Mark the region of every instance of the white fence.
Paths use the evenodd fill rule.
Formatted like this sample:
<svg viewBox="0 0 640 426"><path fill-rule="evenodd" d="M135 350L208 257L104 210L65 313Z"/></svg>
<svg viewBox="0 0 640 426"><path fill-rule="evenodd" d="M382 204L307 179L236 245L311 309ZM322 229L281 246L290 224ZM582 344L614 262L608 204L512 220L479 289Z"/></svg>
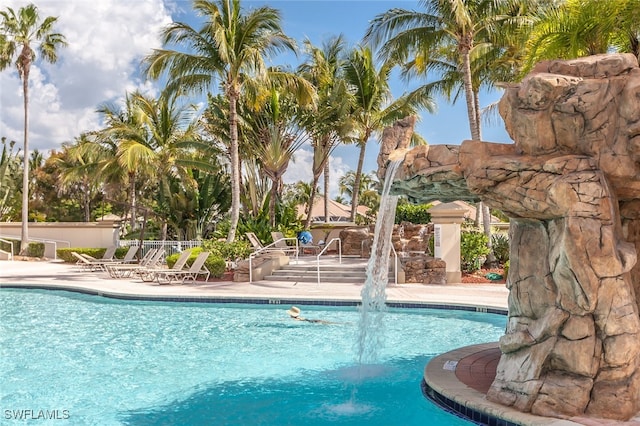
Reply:
<svg viewBox="0 0 640 426"><path fill-rule="evenodd" d="M160 241L144 240L142 244L142 255L152 248L164 248L166 257L175 253L179 253L184 250L191 249L195 247L199 247L201 245L201 241ZM128 247L132 245L138 245L140 240L119 240L119 247Z"/></svg>

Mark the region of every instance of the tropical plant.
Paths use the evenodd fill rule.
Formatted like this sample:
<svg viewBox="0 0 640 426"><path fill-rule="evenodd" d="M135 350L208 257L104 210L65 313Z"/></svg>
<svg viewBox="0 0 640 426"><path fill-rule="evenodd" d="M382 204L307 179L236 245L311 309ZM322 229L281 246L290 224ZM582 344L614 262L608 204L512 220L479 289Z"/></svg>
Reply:
<svg viewBox="0 0 640 426"><path fill-rule="evenodd" d="M502 81L509 72L490 72L498 64L511 70L515 67L518 49L512 44L523 39L517 36L519 31L530 19L536 0L479 0L475 1L455 0L421 0L420 4L426 11L421 12L399 9L392 9L374 18L365 36L366 41L381 47L380 54L383 60L403 64L405 77L425 76L429 73L436 73L436 79L413 91L409 97L423 97L438 92L455 101L457 90L462 87L466 102L468 122L472 140L481 140L481 129L479 93L481 84L492 86L497 75ZM482 204L478 206L482 212L487 241L490 245L490 215L488 207Z"/></svg>
<svg viewBox="0 0 640 426"><path fill-rule="evenodd" d="M54 153L49 157L48 162L56 166L57 170L56 177L58 190L59 194L64 194L69 195L80 200L84 216L84 221L87 222L91 220L91 205L100 191L101 187L101 181L95 178L97 174L97 164L96 151L87 150L83 151L73 148L85 143L88 139L89 135L83 132L75 141L75 145L67 144L63 144L60 154Z"/></svg>
<svg viewBox="0 0 640 426"><path fill-rule="evenodd" d="M370 48L361 46L352 50L343 67L344 77L349 85L353 96L353 108L350 114L354 121L355 129L354 141L359 146L359 155L353 187L353 191L350 195L352 208L350 220L355 221L358 207L360 203L360 194L361 188L360 181L363 177L363 168L367 143L373 135L379 134L384 128L399 119L415 113L418 106L430 112L435 111L435 102L428 96L420 98L414 97L403 97L392 102L389 80L394 63L389 61L377 68Z"/></svg>
<svg viewBox="0 0 640 426"><path fill-rule="evenodd" d="M232 242L235 238L240 211L240 162L239 157L237 104L243 94L258 91L259 84L268 81L268 69L265 63L265 57L283 50L295 51L293 40L285 35L281 28L279 11L266 6L258 7L244 13L239 0L194 0L193 8L205 21L199 31L184 23L175 22L166 27L162 33L163 43L185 48L190 52L167 49L157 49L146 58L148 75L156 79L167 70L169 78L168 89L176 93L186 91L202 91L211 87L214 81L218 80L229 103L229 132L232 199L230 225L227 241ZM287 76L282 76L298 89L308 87Z"/></svg>
<svg viewBox="0 0 640 426"><path fill-rule="evenodd" d="M430 204L423 204L417 205L406 203L399 204L396 206L395 223L399 224L403 222L409 222L415 224L428 224L431 220L431 216L428 210L433 206Z"/></svg>
<svg viewBox="0 0 640 426"><path fill-rule="evenodd" d="M478 230L472 229L463 229L461 233L460 251L461 257L461 267L463 271L471 272L479 270L485 261L490 251L487 245L487 238L486 234Z"/></svg>
<svg viewBox="0 0 640 426"><path fill-rule="evenodd" d="M492 236L492 246L496 259L499 263L504 265L509 259L510 247L509 239L507 234L501 233L493 233Z"/></svg>
<svg viewBox="0 0 640 426"><path fill-rule="evenodd" d="M619 52L633 53L636 57L640 57L640 3L636 0L567 0L541 9L533 23L533 29L527 45L527 66L522 73L528 72L535 63L545 59L569 59L584 56L606 53L613 49Z"/></svg>
<svg viewBox="0 0 640 426"><path fill-rule="evenodd" d="M298 67L298 72L315 87L318 98L315 107L307 111L302 125L310 136L313 149L313 164L312 168L313 176L312 190L308 203L308 213L304 226L306 230L310 225L312 208L315 198L315 192L320 176L324 171L325 218L329 217L328 211L329 191L329 157L339 142L343 141L352 136L353 128L353 122L349 114L352 107L352 97L342 73L344 61L345 42L343 36L337 36L325 41L321 47L314 46L309 40L305 40L306 60Z"/></svg>
<svg viewBox="0 0 640 426"><path fill-rule="evenodd" d="M282 194L282 179L296 151L309 139L308 134L300 124L300 108L293 97L287 96L287 92L272 88L267 103L257 111L247 114L245 120L247 124L247 136L251 150L255 154L255 158L263 174L271 180L271 188L269 210L272 228L276 226L275 217L276 205Z"/></svg>
<svg viewBox="0 0 640 426"><path fill-rule="evenodd" d="M57 61L57 50L66 44L64 36L55 32L53 28L59 18L51 16L41 19L36 6L30 4L19 9L17 13L10 7L0 13L0 71L6 69L15 58L15 65L22 83L24 112L23 171L21 247L20 253L25 254L28 248L29 188L29 146L28 142L29 126L29 80L31 67L37 58L36 49L44 61L52 63Z"/></svg>
<svg viewBox="0 0 640 426"><path fill-rule="evenodd" d="M7 147L6 137L1 137L2 148L2 152L0 156L0 221L5 221L11 215L13 208L11 201L11 197L18 191L16 191L20 166L19 149L14 153L15 141L10 141Z"/></svg>

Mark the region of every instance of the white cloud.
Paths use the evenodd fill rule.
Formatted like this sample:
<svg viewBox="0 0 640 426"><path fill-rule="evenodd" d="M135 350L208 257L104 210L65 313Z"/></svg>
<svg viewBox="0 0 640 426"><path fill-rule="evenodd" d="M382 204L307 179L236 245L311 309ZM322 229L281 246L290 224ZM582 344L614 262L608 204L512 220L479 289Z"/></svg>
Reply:
<svg viewBox="0 0 640 426"><path fill-rule="evenodd" d="M128 91L139 89L146 92L154 90L149 83L139 76L139 66L142 58L154 48L161 46L158 35L161 28L171 22L171 17L162 0L139 0L133 1L111 0L40 0L37 5L41 17L58 16L58 22L54 29L66 36L68 46L59 50L58 63L51 65L37 61L32 68L30 79L30 130L29 134L30 148L45 151L59 147L61 143L72 140L82 132L99 128L99 118L95 111L100 104L123 96ZM22 142L23 114L23 100L21 86L15 67L0 72L0 125L2 136ZM22 1L8 0L4 4L16 11L26 4Z"/></svg>

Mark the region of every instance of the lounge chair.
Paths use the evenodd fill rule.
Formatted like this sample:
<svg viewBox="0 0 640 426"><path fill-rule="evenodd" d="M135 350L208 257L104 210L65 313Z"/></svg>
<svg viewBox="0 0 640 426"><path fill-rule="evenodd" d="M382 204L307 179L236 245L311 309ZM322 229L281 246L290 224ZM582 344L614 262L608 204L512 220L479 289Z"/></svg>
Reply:
<svg viewBox="0 0 640 426"><path fill-rule="evenodd" d="M172 268L149 267L145 267L135 270L133 274L139 275L142 280L146 282L153 281L156 279L156 272L178 272L184 270L186 264L191 254L191 250L184 250L180 255L176 261Z"/></svg>
<svg viewBox="0 0 640 426"><path fill-rule="evenodd" d="M123 259L111 258L113 259L96 259L90 256L85 254L80 254L88 260L94 265L98 266L102 270L106 271L106 265L123 264L127 264L135 262L135 256L138 250L138 246L130 246L128 251Z"/></svg>
<svg viewBox="0 0 640 426"><path fill-rule="evenodd" d="M264 246L253 232L246 232L245 234L249 240L252 245L254 253L258 252L262 253L266 253L281 252L284 250L275 246L275 243L272 243L266 246ZM287 248L288 250L288 245Z"/></svg>
<svg viewBox="0 0 640 426"><path fill-rule="evenodd" d="M159 270L155 273L157 284L171 284L175 278L176 281L180 280L184 284L189 279L195 281L199 275L206 275L205 281L209 279L210 273L204 264L209 256L210 252L201 252L196 258L189 269L175 271L169 270Z"/></svg>
<svg viewBox="0 0 640 426"><path fill-rule="evenodd" d="M296 255L298 252L298 246L296 238L286 238L282 232L271 232L271 235L274 241L273 246L289 255ZM288 245L286 240L293 240L296 245Z"/></svg>
<svg viewBox="0 0 640 426"><path fill-rule="evenodd" d="M109 246L105 251L103 255L100 259L96 258L93 257L89 255L83 254L84 257L93 262L112 260L114 256L116 251L116 247L114 246Z"/></svg>
<svg viewBox="0 0 640 426"><path fill-rule="evenodd" d="M77 259L76 264L79 268L85 271L89 271L93 272L98 271L102 269L100 265L90 261L90 260L74 251L70 253Z"/></svg>
<svg viewBox="0 0 640 426"><path fill-rule="evenodd" d="M105 266L106 270L112 278L129 278L137 270L142 268L157 267L164 255L164 249L151 249L138 264L106 264Z"/></svg>

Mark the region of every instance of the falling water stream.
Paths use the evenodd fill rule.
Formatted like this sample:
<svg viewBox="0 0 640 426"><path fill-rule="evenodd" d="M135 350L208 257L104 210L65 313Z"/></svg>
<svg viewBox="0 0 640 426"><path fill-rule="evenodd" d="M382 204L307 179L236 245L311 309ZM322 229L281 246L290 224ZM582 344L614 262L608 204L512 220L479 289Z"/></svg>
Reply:
<svg viewBox="0 0 640 426"><path fill-rule="evenodd" d="M362 302L356 342L356 365L353 385L349 401L342 404L325 407L330 411L336 414L345 415L360 414L372 411L373 407L357 402L358 387L364 379L384 374L384 367L379 364L378 354L384 345L384 315L386 311L386 288L388 281L389 260L391 248L391 236L393 228L398 197L389 194L392 180L402 160L390 161L385 178L370 257L367 266L365 283L361 293Z"/></svg>
<svg viewBox="0 0 640 426"><path fill-rule="evenodd" d="M378 351L384 346L384 314L386 310L386 287L388 283L388 276L392 234L398 197L389 194L392 182L401 160L390 161L386 174L374 235L370 258L367 265L366 280L361 294L362 302L357 344L357 360L361 370L367 365L375 364L378 359Z"/></svg>

